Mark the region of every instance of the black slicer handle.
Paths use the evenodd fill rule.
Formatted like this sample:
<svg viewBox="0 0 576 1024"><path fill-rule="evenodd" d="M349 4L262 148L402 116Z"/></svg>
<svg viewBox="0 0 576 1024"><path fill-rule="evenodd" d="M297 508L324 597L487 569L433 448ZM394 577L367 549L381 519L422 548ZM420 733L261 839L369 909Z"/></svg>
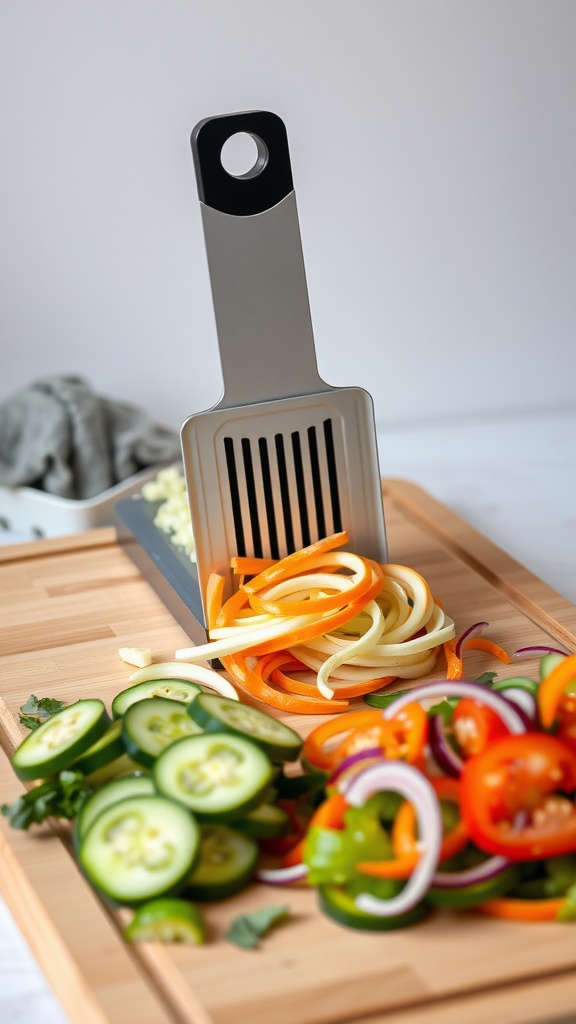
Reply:
<svg viewBox="0 0 576 1024"><path fill-rule="evenodd" d="M200 202L221 212L237 216L249 216L262 213L276 205L293 190L293 183L287 135L284 123L280 117L272 112L256 110L205 118L196 125L190 137ZM258 149L258 156L254 167L244 175L234 176L224 168L221 159L222 148L229 138L238 133L246 133L253 137Z"/></svg>

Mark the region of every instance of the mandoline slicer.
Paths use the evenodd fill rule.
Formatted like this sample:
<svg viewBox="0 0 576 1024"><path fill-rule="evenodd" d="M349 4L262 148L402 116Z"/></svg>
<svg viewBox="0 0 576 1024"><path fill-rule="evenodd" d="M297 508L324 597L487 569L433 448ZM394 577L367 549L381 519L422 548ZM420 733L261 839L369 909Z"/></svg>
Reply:
<svg viewBox="0 0 576 1024"><path fill-rule="evenodd" d="M210 572L226 576L226 594L233 592L230 558L237 554L278 558L335 531L348 530L350 550L385 563L386 539L372 398L359 387L330 387L318 374L285 123L273 112L253 111L204 119L193 129L192 144L202 215L224 383L224 394L215 408L188 418L182 428L182 449L197 555L198 574L202 599ZM237 178L225 170L220 157L225 142L237 133L248 133L257 145L257 160L250 171Z"/></svg>

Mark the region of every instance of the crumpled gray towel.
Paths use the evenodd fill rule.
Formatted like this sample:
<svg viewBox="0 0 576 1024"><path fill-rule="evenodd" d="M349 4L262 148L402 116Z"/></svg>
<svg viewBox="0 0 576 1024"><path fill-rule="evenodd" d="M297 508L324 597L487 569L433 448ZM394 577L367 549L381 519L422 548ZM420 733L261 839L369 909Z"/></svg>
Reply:
<svg viewBox="0 0 576 1024"><path fill-rule="evenodd" d="M97 396L80 376L55 376L41 379L11 396L0 407L0 484L7 486L28 485L61 497L83 500L91 498L148 466L180 458L180 443L177 433L154 423L139 408Z"/></svg>

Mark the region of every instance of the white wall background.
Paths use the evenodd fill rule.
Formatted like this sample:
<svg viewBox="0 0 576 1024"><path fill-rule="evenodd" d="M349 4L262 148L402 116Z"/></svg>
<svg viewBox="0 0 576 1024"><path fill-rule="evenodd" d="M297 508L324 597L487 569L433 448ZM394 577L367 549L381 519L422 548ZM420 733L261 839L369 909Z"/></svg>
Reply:
<svg viewBox="0 0 576 1024"><path fill-rule="evenodd" d="M101 393L140 404L168 425L179 426L186 415L212 405L220 395L219 361L189 139L191 128L203 116L258 107L279 112L288 126L320 371L331 384L360 384L373 393L379 425L574 406L576 367L576 3L571 0L291 0L290 5L254 0L0 0L0 345L0 400L41 374L83 373Z"/></svg>

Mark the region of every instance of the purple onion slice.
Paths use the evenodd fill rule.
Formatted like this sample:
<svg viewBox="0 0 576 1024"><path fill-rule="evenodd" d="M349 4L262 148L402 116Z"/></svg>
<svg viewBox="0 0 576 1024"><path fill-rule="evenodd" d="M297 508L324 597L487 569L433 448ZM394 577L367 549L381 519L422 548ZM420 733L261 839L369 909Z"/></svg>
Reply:
<svg viewBox="0 0 576 1024"><path fill-rule="evenodd" d="M377 747L373 747L358 751L344 758L334 769L327 782L327 785L333 785L340 777L344 773L350 769L361 764L365 761L378 759L383 760L383 754L381 748Z"/></svg>
<svg viewBox="0 0 576 1024"><path fill-rule="evenodd" d="M432 881L432 885L438 888L462 888L479 884L499 876L508 868L511 862L503 856L493 856L475 867L460 871L450 872L437 871L434 875Z"/></svg>
<svg viewBox="0 0 576 1024"><path fill-rule="evenodd" d="M432 754L439 768L443 770L445 774L457 779L461 774L464 762L448 741L442 717L440 714L431 716L429 726L429 743Z"/></svg>
<svg viewBox="0 0 576 1024"><path fill-rule="evenodd" d="M568 656L566 651L552 646L544 645L532 645L517 649L514 653L514 656L521 658L536 655L558 654L559 655Z"/></svg>
<svg viewBox="0 0 576 1024"><path fill-rule="evenodd" d="M455 646L455 653L458 658L460 658L463 643L472 636L478 635L480 633L486 628L488 627L489 623L485 621L481 621L475 623L466 629L462 635L458 639Z"/></svg>
<svg viewBox="0 0 576 1024"><path fill-rule="evenodd" d="M405 913L417 904L428 891L439 861L443 832L443 827L439 803L432 785L417 769L403 762L384 761L361 770L353 779L345 792L347 803L360 807L375 793L383 791L396 792L412 803L416 811L419 835L422 846L422 855L401 892L389 899L381 899L369 893L361 893L354 899L358 909L376 916L385 917Z"/></svg>
<svg viewBox="0 0 576 1024"><path fill-rule="evenodd" d="M398 711L413 701L421 701L430 698L455 697L469 697L490 707L501 719L510 732L514 734L521 734L527 731L524 721L520 714L519 710L499 694L482 685L469 680L452 681L448 680L442 680L437 682L429 683L404 692L383 711L383 718L388 719L394 718Z"/></svg>

